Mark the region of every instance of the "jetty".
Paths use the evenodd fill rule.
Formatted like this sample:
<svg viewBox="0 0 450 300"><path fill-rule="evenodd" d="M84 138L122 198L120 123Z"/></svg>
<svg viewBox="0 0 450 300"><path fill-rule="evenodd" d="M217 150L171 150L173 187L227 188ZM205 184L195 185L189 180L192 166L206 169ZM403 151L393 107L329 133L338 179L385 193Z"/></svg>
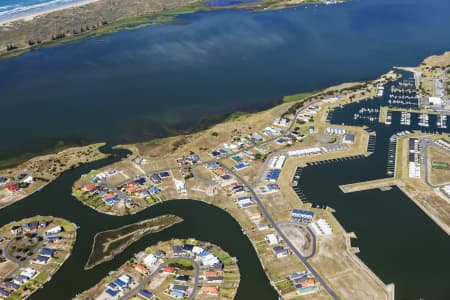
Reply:
<svg viewBox="0 0 450 300"><path fill-rule="evenodd" d="M399 181L393 178L382 178L384 179L379 179L368 181L353 183L352 184L340 185L339 188L345 193L350 193L368 190L375 189L385 189L392 186L401 184L399 182Z"/></svg>

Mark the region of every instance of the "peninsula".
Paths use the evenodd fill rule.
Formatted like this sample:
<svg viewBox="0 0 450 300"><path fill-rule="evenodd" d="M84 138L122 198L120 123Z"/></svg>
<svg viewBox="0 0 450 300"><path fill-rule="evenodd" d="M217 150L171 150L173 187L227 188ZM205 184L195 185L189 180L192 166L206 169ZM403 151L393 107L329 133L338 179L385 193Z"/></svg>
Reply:
<svg viewBox="0 0 450 300"><path fill-rule="evenodd" d="M328 117L335 108L376 97L380 87L399 78L397 74L391 72L373 81L344 84L313 93L293 95L285 98L283 103L271 109L254 114L240 113L232 115L224 122L197 133L154 140L149 142L122 146L131 150L134 154L123 160L83 176L73 185L73 194L85 204L100 212L113 215L134 214L158 203L175 199L190 199L199 200L220 207L236 219L254 246L272 284L283 299L293 299L306 294L313 299L363 299L370 295L378 299L394 299L393 285L385 285L355 254L359 250L351 246L351 239L354 235L346 232L334 217L332 207L313 207L298 190L299 177L297 167L341 159L355 159L371 155L369 144L374 135L362 127L329 124Z"/></svg>
<svg viewBox="0 0 450 300"><path fill-rule="evenodd" d="M8 161L2 165L8 168L0 168L0 209L16 202L26 197L39 190L60 176L63 172L77 167L82 164L98 160L107 157L99 150L105 143L99 143L81 147L75 147L66 149L57 153L40 156L31 159L18 165L9 167Z"/></svg>
<svg viewBox="0 0 450 300"><path fill-rule="evenodd" d="M38 216L31 218L11 223L0 228L0 297L8 299L25 299L29 297L37 290L43 286L58 270L70 255L76 239L76 225L66 220L54 217Z"/></svg>
<svg viewBox="0 0 450 300"><path fill-rule="evenodd" d="M177 239L156 244L138 253L117 270L108 274L103 280L93 287L83 292L75 298L79 300L92 299L130 299L134 297L141 299L209 299L213 298L222 300L234 298L240 281L239 269L235 259L216 245L194 239L181 240Z"/></svg>

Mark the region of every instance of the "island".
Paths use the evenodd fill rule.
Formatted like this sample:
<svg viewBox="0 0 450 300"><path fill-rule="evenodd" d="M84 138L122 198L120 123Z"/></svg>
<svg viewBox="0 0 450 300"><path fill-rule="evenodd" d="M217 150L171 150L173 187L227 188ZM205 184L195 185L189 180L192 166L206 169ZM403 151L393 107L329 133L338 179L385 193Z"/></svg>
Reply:
<svg viewBox="0 0 450 300"><path fill-rule="evenodd" d="M39 190L60 176L63 172L77 167L82 164L98 160L107 157L99 150L105 143L99 143L81 147L74 147L63 150L56 153L35 157L21 163L14 160L2 162L0 165L0 209L16 202L26 197Z"/></svg>
<svg viewBox="0 0 450 300"><path fill-rule="evenodd" d="M25 219L8 224L0 228L0 298L9 300L18 299L26 299L45 284L58 270L70 255L76 239L77 226L75 224L63 219L49 216L36 216L36 217Z"/></svg>
<svg viewBox="0 0 450 300"><path fill-rule="evenodd" d="M96 35L106 34L120 30L127 30L164 22L173 21L177 15L202 11L210 11L222 9L253 9L257 10L278 9L290 6L309 4L333 4L343 2L343 0L241 0L237 1L221 0L131 0L87 0L55 7L50 10L18 17L4 21L0 20L0 57L10 57L19 55L33 48L48 44L55 45L59 43Z"/></svg>
<svg viewBox="0 0 450 300"><path fill-rule="evenodd" d="M119 228L98 233L95 235L91 253L84 269L90 269L106 261L111 260L117 255L121 253L130 245L136 241L149 234L161 231L183 221L183 219L174 215L161 215L161 216L125 226Z"/></svg>
<svg viewBox="0 0 450 300"><path fill-rule="evenodd" d="M189 239L176 239L159 243L138 253L116 270L111 272L102 280L98 284L76 296L77 300L94 299L190 299L233 299L239 286L240 276L237 260L216 245L191 238Z"/></svg>

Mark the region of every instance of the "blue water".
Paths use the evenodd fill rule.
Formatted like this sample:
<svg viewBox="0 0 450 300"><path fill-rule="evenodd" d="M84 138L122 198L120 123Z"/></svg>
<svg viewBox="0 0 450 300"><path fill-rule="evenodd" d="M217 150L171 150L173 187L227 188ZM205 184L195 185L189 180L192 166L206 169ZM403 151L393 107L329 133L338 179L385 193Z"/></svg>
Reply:
<svg viewBox="0 0 450 300"><path fill-rule="evenodd" d="M417 66L425 57L450 49L449 19L450 1L444 0L356 0L340 5L302 6L283 10L259 12L239 11L224 11L183 15L180 22L148 27L37 50L16 58L0 61L1 110L9 112L0 118L0 133L0 146L0 154L15 151L25 151L31 145L47 138L85 137L94 140L106 140L115 143L138 141L193 128L204 120L218 114L240 110L255 110L272 105L284 95L317 89L343 82L374 79L395 65Z"/></svg>
<svg viewBox="0 0 450 300"><path fill-rule="evenodd" d="M0 21L6 20L22 16L33 13L35 13L68 5L73 3L82 2L82 0L0 0Z"/></svg>

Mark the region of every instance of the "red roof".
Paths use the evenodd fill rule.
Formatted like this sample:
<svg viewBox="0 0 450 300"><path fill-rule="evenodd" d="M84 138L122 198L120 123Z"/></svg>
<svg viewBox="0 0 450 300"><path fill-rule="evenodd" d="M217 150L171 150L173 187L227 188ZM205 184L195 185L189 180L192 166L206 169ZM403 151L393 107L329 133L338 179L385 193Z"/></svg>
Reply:
<svg viewBox="0 0 450 300"><path fill-rule="evenodd" d="M19 188L18 187L16 184L12 184L8 186L7 185L7 189L10 191L15 191Z"/></svg>
<svg viewBox="0 0 450 300"><path fill-rule="evenodd" d="M165 267L163 270L164 273L173 273L175 272L175 268L173 267Z"/></svg>
<svg viewBox="0 0 450 300"><path fill-rule="evenodd" d="M147 273L148 271L148 269L143 265L139 263L138 262L135 266L135 269L140 272L143 273Z"/></svg>
<svg viewBox="0 0 450 300"><path fill-rule="evenodd" d="M201 293L210 294L217 294L218 292L218 288L213 286L203 286L200 291Z"/></svg>
<svg viewBox="0 0 450 300"><path fill-rule="evenodd" d="M218 272L212 271L205 271L204 274L205 277L214 277L218 276Z"/></svg>
<svg viewBox="0 0 450 300"><path fill-rule="evenodd" d="M85 191L89 191L89 192L93 191L97 189L97 186L94 184L87 184L84 188Z"/></svg>

